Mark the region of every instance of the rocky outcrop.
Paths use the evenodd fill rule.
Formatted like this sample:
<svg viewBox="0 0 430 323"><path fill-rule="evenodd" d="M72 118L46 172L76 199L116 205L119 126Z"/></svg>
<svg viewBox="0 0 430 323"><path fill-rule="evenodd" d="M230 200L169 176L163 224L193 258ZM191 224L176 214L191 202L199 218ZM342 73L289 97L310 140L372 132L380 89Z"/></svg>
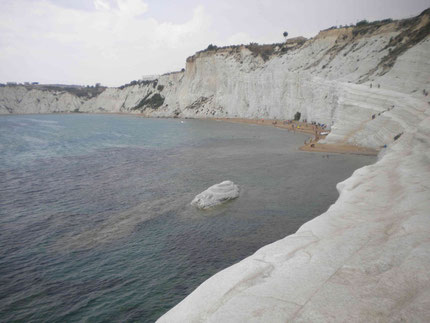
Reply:
<svg viewBox="0 0 430 323"><path fill-rule="evenodd" d="M291 86L288 98L307 119L331 122L332 130L325 142L332 143L339 142L374 147L387 143L387 148L381 152L377 163L357 170L348 180L338 184L339 198L325 213L305 224L294 234L260 249L253 255L211 277L180 303L160 318L159 322L388 322L406 321L425 322L430 316L430 254L429 250L430 216L430 167L430 100L426 94L430 85L430 44L428 35L399 55L389 69L380 62L389 54L383 52L391 40L382 46L384 35L392 33L393 40L400 34L389 23L383 31L336 49L336 55L330 59L323 53L319 62L304 62L312 74L298 73L292 67L299 58L291 56L289 62L283 62L290 67L289 77L273 68L271 76L276 77L282 74L280 89L267 90L276 98L275 91L283 91ZM310 42L302 51L315 51L318 47L325 51L325 44L331 38L336 41L343 31L330 29ZM428 18L425 14L409 28L428 27ZM273 58L262 74L269 69L284 57ZM270 113L277 110L275 104Z"/></svg>
<svg viewBox="0 0 430 323"><path fill-rule="evenodd" d="M190 204L194 206L201 209L207 209L218 205L226 202L233 199L237 198L239 195L239 190L238 186L231 181L224 181L210 187L206 190L196 196Z"/></svg>
<svg viewBox="0 0 430 323"><path fill-rule="evenodd" d="M19 86L0 88L0 113L42 113L64 111L141 113L148 116L277 118L290 120L297 111L305 119L330 125L331 132L325 139L325 143L341 143L376 148L386 145L376 164L357 170L352 177L337 185L341 197L324 214L305 224L294 234L261 249L246 259L218 273L200 286L184 300L161 318L160 322L216 322L355 321L427 321L430 316L430 254L429 249L430 215L430 153L430 9L417 17L400 21L386 21L345 28L330 29L309 40L298 40L266 47L238 46L201 51L188 59L184 71L161 76L155 81L134 84L121 88L109 88L95 96L80 97L66 91L47 91Z"/></svg>
<svg viewBox="0 0 430 323"><path fill-rule="evenodd" d="M408 123L415 124L422 110L428 108L428 98L430 73L429 52L430 11L426 10L419 17L398 21L385 21L344 28L329 29L308 40L301 38L292 39L283 44L235 46L220 48L213 47L188 58L185 71L163 75L154 80L134 82L120 88L109 88L97 94L77 95L72 91L40 89L36 86L8 86L0 88L0 113L40 113L69 111L82 112L117 112L136 113L156 117L193 117L197 118L218 117L270 118L291 119L298 110L303 119L324 123L333 128L327 139L328 143L340 142L375 148L392 143L396 135L405 131Z"/></svg>
<svg viewBox="0 0 430 323"><path fill-rule="evenodd" d="M246 259L216 274L201 285L189 296L161 318L159 322L400 322L426 322L430 316L430 217L429 212L430 184L430 108L414 131L401 136L398 140L376 164L359 169L347 180L337 185L340 196L336 203L325 213L306 223L294 234L262 248Z"/></svg>

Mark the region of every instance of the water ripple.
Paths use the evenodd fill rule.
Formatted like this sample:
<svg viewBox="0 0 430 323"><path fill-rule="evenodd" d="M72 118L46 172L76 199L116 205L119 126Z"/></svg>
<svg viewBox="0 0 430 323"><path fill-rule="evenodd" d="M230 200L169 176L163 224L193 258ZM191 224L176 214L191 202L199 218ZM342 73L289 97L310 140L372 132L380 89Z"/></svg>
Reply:
<svg viewBox="0 0 430 323"><path fill-rule="evenodd" d="M303 142L303 135L293 135L270 128L205 121L187 121L185 126L177 120L146 119L134 117L81 115L0 116L0 321L95 321L153 321L181 300L209 276L247 256L262 246L295 231L301 224L324 211L338 197L334 184L350 175L354 169L372 161L370 157L334 155L329 159L297 151L297 146ZM194 196L208 187L225 179L233 180L241 186L240 198L215 209L202 212L188 205Z"/></svg>

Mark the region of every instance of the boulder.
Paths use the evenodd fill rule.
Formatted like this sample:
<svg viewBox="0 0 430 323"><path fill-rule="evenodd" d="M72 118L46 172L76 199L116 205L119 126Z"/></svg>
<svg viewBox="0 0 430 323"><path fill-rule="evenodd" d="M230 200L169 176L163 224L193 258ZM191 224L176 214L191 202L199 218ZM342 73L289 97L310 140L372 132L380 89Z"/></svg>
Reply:
<svg viewBox="0 0 430 323"><path fill-rule="evenodd" d="M231 181L224 181L220 183L210 187L206 190L196 196L190 204L194 206L201 209L205 209L216 206L225 202L229 200L237 198L239 195L239 187Z"/></svg>

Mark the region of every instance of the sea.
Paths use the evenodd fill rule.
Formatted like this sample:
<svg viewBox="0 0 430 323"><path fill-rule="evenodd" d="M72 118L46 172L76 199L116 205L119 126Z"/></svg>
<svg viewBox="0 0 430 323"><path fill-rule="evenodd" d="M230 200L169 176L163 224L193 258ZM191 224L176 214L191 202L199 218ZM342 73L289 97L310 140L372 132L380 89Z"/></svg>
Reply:
<svg viewBox="0 0 430 323"><path fill-rule="evenodd" d="M297 150L308 136L272 127L206 120L145 118L126 115L52 114L0 116L0 321L47 322L153 322L183 299L210 276L250 255L263 246L293 233L304 223L324 212L338 197L336 184L350 176L354 170L375 161L375 157L304 152ZM213 209L199 210L189 204L195 196L209 187L225 180L231 180L240 187L240 197Z"/></svg>

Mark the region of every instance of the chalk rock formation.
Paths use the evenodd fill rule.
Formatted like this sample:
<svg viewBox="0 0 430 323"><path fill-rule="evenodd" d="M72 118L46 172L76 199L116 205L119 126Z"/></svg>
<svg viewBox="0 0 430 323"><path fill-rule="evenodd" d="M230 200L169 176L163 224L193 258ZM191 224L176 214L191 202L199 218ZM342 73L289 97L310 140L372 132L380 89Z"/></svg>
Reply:
<svg viewBox="0 0 430 323"><path fill-rule="evenodd" d="M117 88L79 89L56 88L52 90L45 86L0 86L0 113L41 113L67 111L92 112L125 112L157 117L233 117L290 119L299 111L303 119L323 123L331 127L331 132L326 139L327 143L339 143L377 148L394 142L395 135L406 132L420 121L421 112L428 107L430 68L430 37L430 8L417 17L398 21L385 21L354 27L339 28L322 31L315 37L308 40L302 38L292 39L284 44L234 46L204 50L188 58L184 70L163 75L154 80L134 82Z"/></svg>
<svg viewBox="0 0 430 323"><path fill-rule="evenodd" d="M339 198L325 213L306 223L294 234L264 247L249 257L211 277L175 307L160 318L160 322L427 322L430 315L430 188L430 108L423 121L418 124L416 133L402 135L377 164L357 169L350 178L338 184Z"/></svg>
<svg viewBox="0 0 430 323"><path fill-rule="evenodd" d="M224 181L220 183L210 187L206 190L196 196L190 204L193 205L201 209L205 209L216 206L225 202L229 200L237 198L239 195L239 187L231 181Z"/></svg>
<svg viewBox="0 0 430 323"><path fill-rule="evenodd" d="M242 105L235 102L234 113L275 117L289 109L299 111L309 120L315 120L331 125L331 133L326 139L326 143L346 143L378 148L382 144L388 145L375 164L358 170L348 179L338 184L339 198L325 213L304 224L296 233L262 248L249 257L209 278L181 302L159 319L159 322L396 322L404 321L425 322L430 316L430 250L429 242L430 226L430 102L428 94L430 86L430 19L428 10L416 19L393 22L394 26L410 26L403 30L394 28L391 23L381 27L369 25L365 28L376 28L374 33L360 36L363 30L346 28L326 31L299 48L289 51L283 56L272 58L259 72L261 84L257 77L236 83L237 94L247 87L254 90ZM271 106L266 96L272 96ZM418 41L407 45L410 39ZM269 85L266 89L262 79Z"/></svg>
<svg viewBox="0 0 430 323"><path fill-rule="evenodd" d="M341 196L327 212L302 226L296 233L261 249L246 259L220 272L205 282L173 309L160 318L160 322L398 322L426 322L430 316L430 186L430 8L417 17L398 21L387 21L327 30L309 40L297 39L280 45L236 46L201 51L188 58L184 71L162 75L158 79L105 90L96 93L62 89L51 90L35 86L0 86L0 113L42 113L63 111L140 113L147 116L278 118L291 119L297 111L305 119L330 125L331 131L324 142L357 145L375 148L387 145L376 164L357 170L352 177L337 186Z"/></svg>

